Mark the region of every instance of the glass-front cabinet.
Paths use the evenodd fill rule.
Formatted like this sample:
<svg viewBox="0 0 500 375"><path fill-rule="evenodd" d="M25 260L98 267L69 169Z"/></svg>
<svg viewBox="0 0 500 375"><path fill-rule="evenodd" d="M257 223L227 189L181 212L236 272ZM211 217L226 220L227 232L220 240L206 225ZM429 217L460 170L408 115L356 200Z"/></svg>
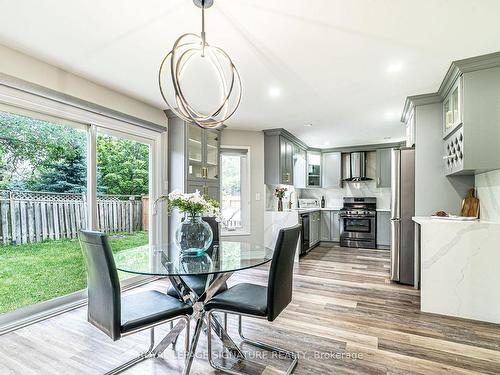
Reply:
<svg viewBox="0 0 500 375"><path fill-rule="evenodd" d="M206 155L205 164L206 166L205 179L212 180L219 180L219 135L218 131L205 130L205 143L206 149L205 151Z"/></svg>
<svg viewBox="0 0 500 375"><path fill-rule="evenodd" d="M188 167L187 176L188 180L202 180L217 181L219 178L219 157L220 143L219 132L217 131L203 129L195 125L189 125L187 131L188 135L187 140Z"/></svg>
<svg viewBox="0 0 500 375"><path fill-rule="evenodd" d="M443 139L454 130L458 126L462 124L462 77L459 77L454 84L451 89L448 95L443 102Z"/></svg>
<svg viewBox="0 0 500 375"><path fill-rule="evenodd" d="M197 126L188 126L188 138L187 142L188 164L188 178L193 179L202 179L203 169L203 129Z"/></svg>
<svg viewBox="0 0 500 375"><path fill-rule="evenodd" d="M321 187L321 152L313 151L307 151L307 187Z"/></svg>

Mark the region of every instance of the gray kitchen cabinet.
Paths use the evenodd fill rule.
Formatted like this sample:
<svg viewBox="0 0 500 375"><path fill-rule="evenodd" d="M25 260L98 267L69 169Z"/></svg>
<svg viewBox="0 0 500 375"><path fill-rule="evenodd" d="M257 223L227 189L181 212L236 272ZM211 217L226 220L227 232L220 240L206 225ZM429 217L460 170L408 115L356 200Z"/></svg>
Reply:
<svg viewBox="0 0 500 375"><path fill-rule="evenodd" d="M311 151L307 150L307 187L321 187L321 151Z"/></svg>
<svg viewBox="0 0 500 375"><path fill-rule="evenodd" d="M300 147L294 144L293 161L293 184L295 188L306 188L306 167L307 163L306 156L306 151Z"/></svg>
<svg viewBox="0 0 500 375"><path fill-rule="evenodd" d="M294 168L295 144L288 132L280 129L274 130L264 131L264 136L265 184L273 185L277 185L281 184L286 185L294 185Z"/></svg>
<svg viewBox="0 0 500 375"><path fill-rule="evenodd" d="M321 211L320 215L321 219L320 224L320 241L332 241L332 211Z"/></svg>
<svg viewBox="0 0 500 375"><path fill-rule="evenodd" d="M391 243L391 228L390 221L391 213L384 211L377 211L377 247L386 248L390 247Z"/></svg>
<svg viewBox="0 0 500 375"><path fill-rule="evenodd" d="M340 231L339 210L323 210L320 214L320 241L329 242L340 242Z"/></svg>
<svg viewBox="0 0 500 375"><path fill-rule="evenodd" d="M392 149L388 148L386 149L380 149L376 150L376 187L381 188L391 187L391 153Z"/></svg>
<svg viewBox="0 0 500 375"><path fill-rule="evenodd" d="M188 181L186 192L189 193L193 193L197 190L206 197L220 201L220 187L218 184L208 183L206 182Z"/></svg>
<svg viewBox="0 0 500 375"><path fill-rule="evenodd" d="M187 179L191 181L198 181L219 182L219 176L220 139L219 131L213 130L203 129L194 124L185 125L186 136L185 143L187 158Z"/></svg>
<svg viewBox="0 0 500 375"><path fill-rule="evenodd" d="M282 136L280 138L280 161L281 183L288 185L293 185L293 143L286 138Z"/></svg>
<svg viewBox="0 0 500 375"><path fill-rule="evenodd" d="M340 152L327 152L322 154L321 174L322 184L322 188L338 188L342 186L342 160Z"/></svg>
<svg viewBox="0 0 500 375"><path fill-rule="evenodd" d="M340 211L336 210L332 211L331 212L331 241L336 242L340 242L340 217L339 215Z"/></svg>
<svg viewBox="0 0 500 375"><path fill-rule="evenodd" d="M446 176L467 174L472 175L500 168L500 154L497 149L500 137L500 88L500 52L492 54L453 62L441 86L443 88L440 93L442 97L443 151L444 171Z"/></svg>
<svg viewBox="0 0 500 375"><path fill-rule="evenodd" d="M309 221L310 229L310 247L314 246L319 243L320 239L321 214L320 210L310 213L309 218L310 216L310 223Z"/></svg>
<svg viewBox="0 0 500 375"><path fill-rule="evenodd" d="M220 130L213 130L203 129L194 124L188 124L176 116L170 111L166 111L169 121L168 135L169 171L169 191L178 190L182 192L191 193L199 189L200 193L220 201L220 180L219 176L220 160Z"/></svg>

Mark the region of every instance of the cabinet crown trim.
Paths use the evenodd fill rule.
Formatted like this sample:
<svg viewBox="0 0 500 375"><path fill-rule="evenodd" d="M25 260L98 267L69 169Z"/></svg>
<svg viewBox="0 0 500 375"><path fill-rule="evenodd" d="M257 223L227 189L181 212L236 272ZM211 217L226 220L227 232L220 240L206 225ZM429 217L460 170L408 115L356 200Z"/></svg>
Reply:
<svg viewBox="0 0 500 375"><path fill-rule="evenodd" d="M440 102L444 100L455 83L456 81L462 74L485 69L500 67L500 52L493 53L459 60L457 60L452 62L437 92L419 95L409 96L406 98L401 118L401 123L406 123L410 112L416 106L430 104Z"/></svg>

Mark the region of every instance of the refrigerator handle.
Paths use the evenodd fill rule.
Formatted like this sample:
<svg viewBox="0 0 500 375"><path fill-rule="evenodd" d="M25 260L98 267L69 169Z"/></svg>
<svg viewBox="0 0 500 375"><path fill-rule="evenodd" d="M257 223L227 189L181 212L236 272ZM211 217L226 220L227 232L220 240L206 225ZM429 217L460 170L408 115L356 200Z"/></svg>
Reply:
<svg viewBox="0 0 500 375"><path fill-rule="evenodd" d="M391 259L390 280L395 281L400 281L400 255L401 249L400 236L401 224L399 219L391 219Z"/></svg>

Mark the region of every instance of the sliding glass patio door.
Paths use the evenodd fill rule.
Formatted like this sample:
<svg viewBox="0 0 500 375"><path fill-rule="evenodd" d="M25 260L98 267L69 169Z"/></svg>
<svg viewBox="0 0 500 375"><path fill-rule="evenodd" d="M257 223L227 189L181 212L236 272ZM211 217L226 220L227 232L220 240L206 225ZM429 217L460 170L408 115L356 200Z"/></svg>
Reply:
<svg viewBox="0 0 500 375"><path fill-rule="evenodd" d="M162 159L160 152L161 134L114 120L102 119L95 121L90 117L88 123L74 121L69 110L67 119L21 108L1 105L0 110L0 326L6 321L4 313L16 313L16 317L38 313L85 297L86 268L78 240L78 231L84 229L98 230L109 234L113 252L158 242L162 218L151 220L151 202L161 189ZM125 286L138 279L121 275Z"/></svg>
<svg viewBox="0 0 500 375"><path fill-rule="evenodd" d="M152 177L151 168L152 153L151 155L152 141L145 138L134 136L121 132L98 128L96 142L96 202L95 229L108 234L111 242L113 253L133 248L145 248L149 246L151 230L150 226L151 182ZM120 279L130 279L130 274L120 273Z"/></svg>

